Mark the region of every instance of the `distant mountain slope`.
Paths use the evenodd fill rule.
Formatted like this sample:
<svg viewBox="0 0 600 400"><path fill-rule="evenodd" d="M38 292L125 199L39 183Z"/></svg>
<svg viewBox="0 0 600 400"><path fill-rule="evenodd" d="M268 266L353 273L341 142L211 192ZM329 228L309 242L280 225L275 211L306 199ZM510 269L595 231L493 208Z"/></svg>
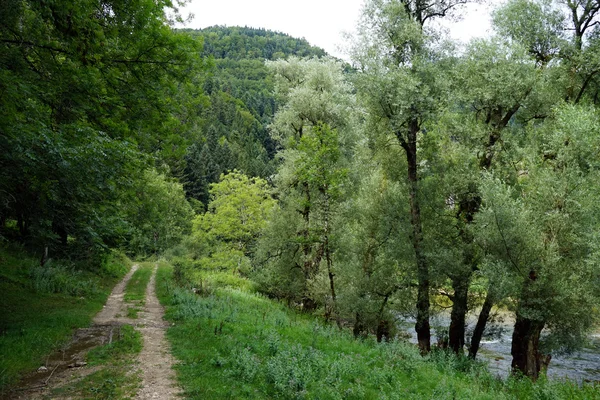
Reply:
<svg viewBox="0 0 600 400"><path fill-rule="evenodd" d="M195 198L206 205L208 201L208 184L217 181L221 173L235 168L249 175L267 177L273 173L273 162L276 146L269 136L267 128L278 106L273 93L273 83L264 64L265 61L293 56L306 57L321 57L327 55L324 50L310 45L305 39L297 39L285 34L262 29L216 26L200 30L184 30L191 35L203 41L203 57L211 59L214 65L209 74L199 79L209 100L209 106L200 111L203 120L201 140L192 146L187 156L187 166L184 172L184 183L188 196Z"/></svg>
<svg viewBox="0 0 600 400"><path fill-rule="evenodd" d="M204 55L211 55L217 59L241 60L246 59L278 59L292 54L300 57L322 56L327 55L323 49L312 46L304 39L294 38L286 34L262 29L257 29L246 27L224 27L216 26L201 30L204 41Z"/></svg>

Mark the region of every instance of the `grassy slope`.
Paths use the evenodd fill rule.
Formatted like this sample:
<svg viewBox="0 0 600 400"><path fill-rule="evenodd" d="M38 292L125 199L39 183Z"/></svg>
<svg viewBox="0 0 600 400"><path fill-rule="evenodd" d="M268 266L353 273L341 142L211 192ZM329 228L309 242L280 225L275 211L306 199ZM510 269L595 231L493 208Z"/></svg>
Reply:
<svg viewBox="0 0 600 400"><path fill-rule="evenodd" d="M95 314L101 309L114 285L122 276L128 268L124 259L113 258L106 267L102 276L90 273L76 273L57 263L46 264L41 270L38 260L30 258L22 252L0 248L0 393L5 386L15 382L22 373L35 369L44 364L45 356L62 344L68 341L75 328L87 326Z"/></svg>
<svg viewBox="0 0 600 400"><path fill-rule="evenodd" d="M425 359L419 356L414 346L401 342L378 344L371 340L357 341L347 332L341 332L310 317L298 314L269 299L233 288L214 289L212 294L202 297L177 287L171 282L172 270L167 264L161 264L158 273L158 294L162 303L167 305L167 316L174 324L168 334L175 355L181 362L178 366L178 377L189 399L263 399L267 398L300 399L519 399L527 398L568 399L600 399L599 391L590 386L580 388L570 383L542 382L533 385L528 381L510 380L504 383L492 377L483 366L440 353L434 354Z"/></svg>

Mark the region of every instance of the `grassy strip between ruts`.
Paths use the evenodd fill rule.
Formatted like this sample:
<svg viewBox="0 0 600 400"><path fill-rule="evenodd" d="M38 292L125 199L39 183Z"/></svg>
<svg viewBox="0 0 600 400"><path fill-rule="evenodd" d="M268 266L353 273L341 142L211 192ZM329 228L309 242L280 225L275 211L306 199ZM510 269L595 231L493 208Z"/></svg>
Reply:
<svg viewBox="0 0 600 400"><path fill-rule="evenodd" d="M127 313L127 317L135 319L138 313L145 304L146 288L151 277L154 265L154 263L141 263L138 269L134 273L127 285L125 289L124 301L129 304Z"/></svg>
<svg viewBox="0 0 600 400"><path fill-rule="evenodd" d="M141 376L138 368L132 368L135 363L135 359L142 349L143 345L141 334L128 324L114 328L118 331L113 342L93 349L86 356L90 367L99 367L96 371L84 376L82 379L70 382L66 386L55 388L52 392L52 397L57 396L62 398L103 399L120 399L133 398L139 389L141 382Z"/></svg>
<svg viewBox="0 0 600 400"><path fill-rule="evenodd" d="M0 328L0 393L17 380L21 374L35 369L44 364L45 356L69 340L74 329L89 325L93 317L103 306L113 286L125 273L129 267L129 261L123 256L114 253L98 271L83 271L74 269L71 265L51 260L41 268L38 261L19 249L0 248Z"/></svg>
<svg viewBox="0 0 600 400"><path fill-rule="evenodd" d="M172 267L161 262L158 269L157 286L159 299L167 308L167 318L175 324L167 332L175 356L181 362L177 365L178 379L188 399L267 399L271 398L292 399L557 399L600 399L598 388L589 385L579 386L574 383L541 380L534 384L527 380L511 379L503 381L492 376L483 365L442 352L435 352L423 359L413 345L400 341L379 344L372 340L355 340L349 332L340 331L311 317L299 314L272 300L231 287L214 288L210 294L201 297L188 290L177 287L172 281Z"/></svg>

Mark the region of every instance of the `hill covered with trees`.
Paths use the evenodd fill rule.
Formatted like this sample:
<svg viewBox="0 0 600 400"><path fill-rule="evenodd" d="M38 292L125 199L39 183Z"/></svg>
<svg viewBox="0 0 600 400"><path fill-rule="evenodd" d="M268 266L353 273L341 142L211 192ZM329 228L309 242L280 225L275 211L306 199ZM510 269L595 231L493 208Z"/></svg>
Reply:
<svg viewBox="0 0 600 400"><path fill-rule="evenodd" d="M280 102L274 95L273 79L265 65L265 61L292 56L309 57L321 57L326 54L323 50L312 46L302 39L296 39L284 34L260 29L218 26L199 30L183 30L203 44L202 56L209 61L211 68L198 80L207 98L206 107L199 113L202 123L201 128L203 136L191 146L186 157L187 166L183 178L187 195L207 205L209 200L209 185L218 181L221 174L236 168L249 176L268 177L275 172L274 158L277 145L267 131Z"/></svg>

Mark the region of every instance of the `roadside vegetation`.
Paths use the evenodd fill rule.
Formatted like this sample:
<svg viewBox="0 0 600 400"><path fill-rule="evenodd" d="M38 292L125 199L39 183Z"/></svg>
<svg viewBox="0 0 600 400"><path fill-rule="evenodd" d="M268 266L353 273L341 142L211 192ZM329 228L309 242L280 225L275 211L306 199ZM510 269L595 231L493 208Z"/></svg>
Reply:
<svg viewBox="0 0 600 400"><path fill-rule="evenodd" d="M93 317L103 306L114 285L126 272L130 266L130 261L119 253L111 253L96 271L64 261L49 260L44 267L39 267L39 260L31 257L19 247L0 247L0 327L0 394L9 385L14 383L23 372L34 370L44 364L44 360L47 355L69 341L74 329L89 325Z"/></svg>
<svg viewBox="0 0 600 400"><path fill-rule="evenodd" d="M187 399L229 399L233 398L256 399L274 398L289 399L484 399L599 399L600 395L596 386L540 379L536 383L514 377L504 381L490 374L483 363L456 356L445 350L434 350L426 357L421 356L416 346L401 340L379 343L372 337L356 340L349 329L341 329L320 319L293 310L252 290L253 285L238 276L212 278L212 273L201 274L204 291L199 292L200 280L188 281L181 287L173 278L177 269L165 262L160 262L157 276L159 300L167 307L166 316L173 325L168 332L174 355L181 361L177 365L178 378Z"/></svg>

